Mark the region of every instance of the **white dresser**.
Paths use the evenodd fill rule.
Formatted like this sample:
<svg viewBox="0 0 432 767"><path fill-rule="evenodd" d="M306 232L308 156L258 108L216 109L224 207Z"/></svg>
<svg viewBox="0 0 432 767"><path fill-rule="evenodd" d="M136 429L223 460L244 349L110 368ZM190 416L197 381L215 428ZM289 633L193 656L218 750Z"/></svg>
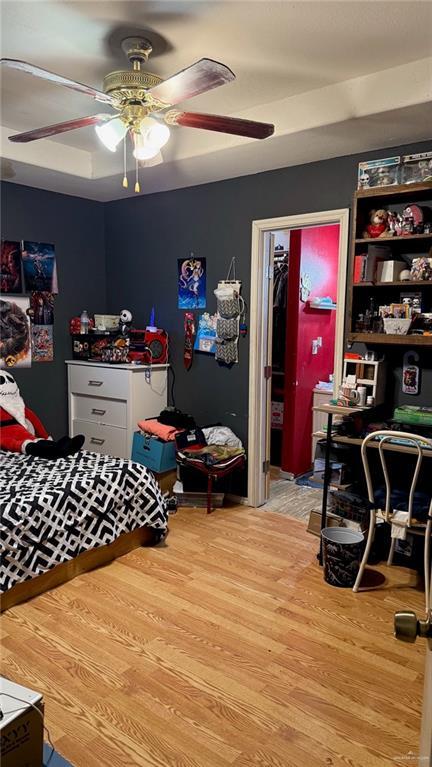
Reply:
<svg viewBox="0 0 432 767"><path fill-rule="evenodd" d="M167 404L167 375L168 365L139 366L128 364L115 365L74 360L66 362L68 369L69 429L71 437L82 433L86 438L84 449L120 457L131 458L133 434L137 429L137 421L147 418L156 417Z"/></svg>

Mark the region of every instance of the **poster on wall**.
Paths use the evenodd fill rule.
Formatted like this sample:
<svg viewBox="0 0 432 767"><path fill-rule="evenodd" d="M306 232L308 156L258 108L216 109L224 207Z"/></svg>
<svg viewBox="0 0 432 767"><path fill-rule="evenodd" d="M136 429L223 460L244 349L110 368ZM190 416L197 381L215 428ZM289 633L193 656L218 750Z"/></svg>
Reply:
<svg viewBox="0 0 432 767"><path fill-rule="evenodd" d="M217 314L211 316L207 311L198 317L198 326L194 346L194 350L210 354L216 354L216 334Z"/></svg>
<svg viewBox="0 0 432 767"><path fill-rule="evenodd" d="M206 306L206 258L196 258L192 255L186 259L178 259L178 308L191 310L196 309L204 309Z"/></svg>
<svg viewBox="0 0 432 767"><path fill-rule="evenodd" d="M22 261L24 277L24 284L25 292L31 292L36 291L58 293L55 251L54 245L50 244L24 241L22 245Z"/></svg>
<svg viewBox="0 0 432 767"><path fill-rule="evenodd" d="M53 325L36 325L35 323L32 327L32 348L33 362L52 362L54 358L53 341Z"/></svg>
<svg viewBox="0 0 432 767"><path fill-rule="evenodd" d="M0 368L9 367L31 367L31 333L29 312L29 299L25 297L17 297L13 296L0 298Z"/></svg>
<svg viewBox="0 0 432 767"><path fill-rule="evenodd" d="M30 300L31 315L33 323L36 325L54 325L54 295L49 292L32 292Z"/></svg>
<svg viewBox="0 0 432 767"><path fill-rule="evenodd" d="M20 243L12 241L1 241L1 247L0 270L0 292L6 294L17 294L22 293L21 258Z"/></svg>

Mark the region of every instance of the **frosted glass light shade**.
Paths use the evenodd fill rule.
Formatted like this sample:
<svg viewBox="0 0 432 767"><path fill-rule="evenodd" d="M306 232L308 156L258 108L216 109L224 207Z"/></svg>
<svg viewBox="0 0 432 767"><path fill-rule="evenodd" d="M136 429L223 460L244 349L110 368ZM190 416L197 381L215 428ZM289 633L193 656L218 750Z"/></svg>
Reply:
<svg viewBox="0 0 432 767"><path fill-rule="evenodd" d="M111 120L101 125L95 126L95 130L99 138L106 148L113 152L116 151L117 146L125 136L128 130L128 127L120 118L116 117Z"/></svg>
<svg viewBox="0 0 432 767"><path fill-rule="evenodd" d="M167 125L165 124L153 121L153 125L149 128L146 134L146 139L148 143L156 147L161 148L168 142L170 135L170 131Z"/></svg>
<svg viewBox="0 0 432 767"><path fill-rule="evenodd" d="M134 139L135 147L133 153L134 157L138 160L149 160L153 158L160 153L159 147L154 145L147 142L147 138L140 133L134 134Z"/></svg>

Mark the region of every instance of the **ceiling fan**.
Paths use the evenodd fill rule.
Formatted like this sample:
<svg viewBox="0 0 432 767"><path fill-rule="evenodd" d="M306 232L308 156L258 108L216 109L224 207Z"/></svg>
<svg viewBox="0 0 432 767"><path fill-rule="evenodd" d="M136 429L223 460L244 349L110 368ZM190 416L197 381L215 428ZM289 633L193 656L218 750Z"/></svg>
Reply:
<svg viewBox="0 0 432 767"><path fill-rule="evenodd" d="M258 139L263 139L272 135L275 127L271 124L224 116L181 111L169 108L188 99L235 80L235 74L225 65L211 59L203 58L165 80L142 69L152 51L152 44L144 37L127 37L122 42L122 48L133 68L127 70L112 71L104 78L102 91L74 81L23 61L5 58L0 60L3 65L85 94L117 111L118 115L101 113L56 124L10 136L9 141L24 143L60 134L72 130L93 125L99 138L107 149L114 152L122 140L124 141L124 169L123 186L127 189L128 183L126 172L126 139L130 137L136 162L136 176L135 191L140 192L138 177L138 161L148 162L160 155L160 151L170 137L170 126L178 125L191 128L197 128Z"/></svg>

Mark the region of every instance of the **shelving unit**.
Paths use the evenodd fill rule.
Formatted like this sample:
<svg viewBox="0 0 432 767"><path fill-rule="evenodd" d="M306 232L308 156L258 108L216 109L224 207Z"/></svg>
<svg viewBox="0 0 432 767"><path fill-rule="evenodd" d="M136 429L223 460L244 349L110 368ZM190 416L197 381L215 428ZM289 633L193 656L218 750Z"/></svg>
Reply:
<svg viewBox="0 0 432 767"><path fill-rule="evenodd" d="M354 282L354 270L355 256L363 254L371 245L376 246L385 245L387 250L382 257L388 259L405 260L409 269L412 258L428 255L432 245L432 234L415 234L376 238L367 238L363 237L371 209L383 208L400 212L408 204L420 204L432 208L432 182L418 184L400 185L359 190L354 194L351 257L349 269L348 302L348 325L347 340L349 344L360 342L370 346L374 345L432 347L432 335L393 335L382 333L356 332L356 319L360 313L365 313L372 298L379 304L400 303L400 292L420 292L422 296L422 311L432 311L432 281L398 280L387 282L372 281Z"/></svg>
<svg viewBox="0 0 432 767"><path fill-rule="evenodd" d="M378 344L397 345L420 346L432 346L432 336L408 335L397 335L381 333L364 333L350 332L347 336L348 343L354 343L359 342L372 345Z"/></svg>

